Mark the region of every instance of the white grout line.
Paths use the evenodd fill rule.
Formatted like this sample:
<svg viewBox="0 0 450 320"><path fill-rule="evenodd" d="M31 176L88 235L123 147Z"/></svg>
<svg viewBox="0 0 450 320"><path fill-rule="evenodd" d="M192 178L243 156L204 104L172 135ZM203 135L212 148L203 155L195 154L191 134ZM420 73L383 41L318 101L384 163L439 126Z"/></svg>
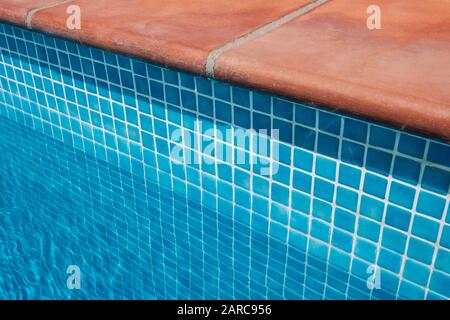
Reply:
<svg viewBox="0 0 450 320"><path fill-rule="evenodd" d="M340 172L341 166L336 161L335 175L333 183L333 199L331 204L332 206L332 212L330 224L328 245L327 252L327 257L325 271L325 282L323 294L322 299L325 300L329 286L328 281L329 276L330 278L329 270L331 251L333 248L332 244L333 236L335 225L335 216L337 205L337 195L339 186L343 187L339 183ZM340 136L344 136L344 120L342 117L339 121L340 125ZM341 155L343 143L340 140L338 147L338 154ZM361 200L360 195L359 194L357 200L357 206ZM347 188L346 188L348 190L352 190Z"/></svg>
<svg viewBox="0 0 450 320"><path fill-rule="evenodd" d="M450 203L449 198L450 200L450 194L447 194L447 201L441 218L437 236L436 240L434 244L434 249L431 263L429 264L430 270L425 288L424 299L427 299L430 291L431 289L430 288L432 277L436 268L435 263L436 265L437 256L440 250L446 250L446 248L440 245L441 240L442 238L444 226L446 226L445 222L450 211L449 212Z"/></svg>
<svg viewBox="0 0 450 320"><path fill-rule="evenodd" d="M27 27L27 28L31 29L32 27L32 19L35 13L42 10L49 9L72 1L74 0L62 0L47 4L34 8L27 12L25 19L25 23Z"/></svg>
<svg viewBox="0 0 450 320"><path fill-rule="evenodd" d="M214 78L214 71L215 63L218 57L224 52L239 46L242 44L257 38L263 35L300 16L305 14L329 1L330 0L317 0L292 12L286 15L244 35L236 39L229 42L222 46L212 50L208 55L205 68L205 72L208 77Z"/></svg>
<svg viewBox="0 0 450 320"><path fill-rule="evenodd" d="M372 128L369 124L367 131L366 138L364 142L364 148L363 163L360 168L361 172L360 184L358 190L357 189L358 197L357 208L355 213L354 227L354 231L350 235L352 238L352 246L351 250L349 254L350 258L348 269L349 274L347 279L345 293L345 299L350 301L349 296L351 287L350 282L354 274L352 273L353 267L353 263L355 259L356 255L356 247L358 239L358 231L361 214L360 213L363 195L365 195L364 190L364 186L367 173L366 167L368 155L368 151L370 144L370 137ZM340 164L345 162L339 162L339 167L342 165ZM382 203L387 206L384 202ZM387 186L386 191L387 193Z"/></svg>
<svg viewBox="0 0 450 320"><path fill-rule="evenodd" d="M314 140L314 145L312 153L312 157L311 178L311 183L309 195L311 200L310 203L308 217L308 227L306 237L305 257L303 273L304 274L302 292L302 300L306 300L305 299L306 290L309 289L306 284L308 271L308 261L310 256L309 249L312 236L311 237L312 222L314 217L313 213L314 203L314 193L316 178L316 171L317 149L318 134L316 134ZM314 130L318 130L319 126L319 117L317 111L315 113ZM294 115L295 118L295 112Z"/></svg>
<svg viewBox="0 0 450 320"><path fill-rule="evenodd" d="M380 222L380 231L376 245L377 247L376 249L375 260L373 264L378 275L380 280L380 288L372 288L370 294L370 299L372 299L375 290L381 289L382 283L381 272L379 264L380 262L381 249L383 248L382 242L385 229L386 225L389 226L386 222L387 215L389 206L391 203L389 199L393 182L397 182L393 178L394 169L395 165L395 160L397 157L397 151L399 146L400 140L400 135L396 134L395 138L394 147L392 151L392 162L387 176L387 180L386 193L383 202L385 204L383 210L382 219ZM400 269L398 273L399 282L396 290L395 299L398 299L399 292L401 285L401 280L403 272L408 246L409 245L405 244L405 251L402 260ZM415 190L414 202L413 206L410 210L411 213L409 226L406 239L407 243L409 243L410 236L412 229L413 221L413 217L412 210L416 205L419 197L420 191ZM421 179L426 166L421 165L420 178ZM424 151L423 160L426 156L428 151L426 148Z"/></svg>
<svg viewBox="0 0 450 320"><path fill-rule="evenodd" d="M413 233L413 228L416 216L415 211L417 207L420 195L420 191L415 189L415 193L412 206L410 210L409 210L411 214L408 229L406 232L407 237L406 238L405 248L403 253L401 256L400 271L399 269L398 275L399 281L396 293L396 299L401 299L400 295L400 291L403 280L406 263L409 257L408 254L409 246ZM430 143L427 139L422 160L423 161L425 160L428 154ZM426 166L422 163L420 169L419 177L419 181L422 181L425 172ZM393 181L392 178L392 172L391 172L388 179L389 191ZM396 141L396 146L394 150L394 156L397 156L398 145L399 141ZM386 205L383 223L383 228L384 226L385 218L387 214L387 209L388 205ZM380 253L378 251L377 262L379 258ZM389 201L388 194L385 201ZM427 268L432 266L427 264Z"/></svg>

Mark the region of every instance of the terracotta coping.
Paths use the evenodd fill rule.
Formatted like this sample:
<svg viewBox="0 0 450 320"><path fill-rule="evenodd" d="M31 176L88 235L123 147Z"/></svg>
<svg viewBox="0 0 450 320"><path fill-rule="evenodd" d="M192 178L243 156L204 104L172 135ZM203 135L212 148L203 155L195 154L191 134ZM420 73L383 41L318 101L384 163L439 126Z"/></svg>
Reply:
<svg viewBox="0 0 450 320"><path fill-rule="evenodd" d="M61 1L49 0L0 0L0 20L20 25L26 25L27 14L33 9L45 6L54 3L58 3Z"/></svg>
<svg viewBox="0 0 450 320"><path fill-rule="evenodd" d="M419 0L366 0L280 0L276 1L256 0L235 1L215 0L195 0L187 2L176 0L159 1L155 0L64 0L56 1L34 0L0 0L0 20L30 27L37 30L88 44L108 50L136 56L159 64L305 101L332 108L403 129L415 131L450 141L450 19L450 0ZM81 30L69 30L66 26L68 4L81 7ZM367 20L371 14L366 10L375 3L381 10L381 29L368 30Z"/></svg>

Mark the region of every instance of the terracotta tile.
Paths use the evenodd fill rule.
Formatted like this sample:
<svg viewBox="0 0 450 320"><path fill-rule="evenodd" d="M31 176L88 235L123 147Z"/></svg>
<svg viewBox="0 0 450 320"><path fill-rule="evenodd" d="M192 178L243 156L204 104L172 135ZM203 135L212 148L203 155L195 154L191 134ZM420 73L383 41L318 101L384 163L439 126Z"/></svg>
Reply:
<svg viewBox="0 0 450 320"><path fill-rule="evenodd" d="M55 2L55 0L0 0L0 20L3 21L23 26L25 25L25 18L27 13L32 9L51 3Z"/></svg>
<svg viewBox="0 0 450 320"><path fill-rule="evenodd" d="M66 20L68 16L66 12L67 4L37 13L33 19L33 28L91 44L106 49L130 54L145 58L158 63L198 73L203 75L205 62L209 51L276 19L311 2L313 0L280 0L276 1L256 0L235 1L219 0L195 0L187 2L179 0L168 0L163 2L159 0L80 0L69 3L77 5L81 8L81 30L70 31L66 27Z"/></svg>
<svg viewBox="0 0 450 320"><path fill-rule="evenodd" d="M366 25L368 5L374 4L374 0L334 0L302 16L259 38L244 44L221 55L216 62L215 73L216 77L284 95L338 108L345 111L401 127L409 128L450 140L450 2L446 0L425 1L421 0L376 0L381 9L382 30L369 30Z"/></svg>

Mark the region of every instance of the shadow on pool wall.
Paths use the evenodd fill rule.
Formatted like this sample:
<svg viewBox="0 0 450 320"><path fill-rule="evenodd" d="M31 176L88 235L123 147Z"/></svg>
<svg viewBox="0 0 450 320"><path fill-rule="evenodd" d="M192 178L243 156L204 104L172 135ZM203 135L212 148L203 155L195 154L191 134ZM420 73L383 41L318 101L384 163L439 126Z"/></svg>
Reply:
<svg viewBox="0 0 450 320"><path fill-rule="evenodd" d="M69 154L77 154L73 169L64 167L64 174L54 176L55 184L68 189L68 184L79 183L79 190L86 190L85 198L74 193L60 203L73 202L76 207L61 207L50 197L42 204L42 218L50 221L57 211L48 210L54 206L69 216L57 227L58 240L63 230L76 233L76 238L63 240L73 244L79 251L57 249L60 263L81 259L86 281L95 273L95 280L79 293L90 298L117 298L366 299L430 299L450 297L449 224L450 145L254 91L198 77L0 23L0 82L0 115L59 141L43 138L45 144L58 146L58 152L47 154L49 163L70 162ZM187 164L170 159L170 151L177 146L189 149L179 141L171 141L172 133L181 127L184 136L200 137L194 130L197 120L207 129L214 124L221 130L232 128L279 130L278 152L277 173L270 176L259 175L249 163ZM63 279L57 283L48 283L50 298L77 298L76 292L67 293ZM11 131L36 140L35 133L2 120ZM26 153L4 140L12 156L26 162ZM234 142L214 139L234 152L239 149L250 160L252 151L234 147ZM3 281L0 296L14 297L13 288ZM86 185L90 175L109 191ZM368 289L368 278L378 279L380 288ZM32 181L46 182L37 174L45 167L42 162ZM1 171L27 170L28 165L5 168ZM55 278L66 276L64 269L54 270ZM39 298L36 290L24 298ZM110 233L116 234L112 244L106 235ZM51 257L39 257L38 261L51 261ZM27 146L37 152L37 143ZM28 212L19 210L26 221ZM81 220L71 224L71 216ZM377 277L371 278L374 265ZM109 207L101 207L106 198ZM9 216L2 206L2 216ZM106 267L100 271L98 261ZM10 201L2 196L2 204Z"/></svg>

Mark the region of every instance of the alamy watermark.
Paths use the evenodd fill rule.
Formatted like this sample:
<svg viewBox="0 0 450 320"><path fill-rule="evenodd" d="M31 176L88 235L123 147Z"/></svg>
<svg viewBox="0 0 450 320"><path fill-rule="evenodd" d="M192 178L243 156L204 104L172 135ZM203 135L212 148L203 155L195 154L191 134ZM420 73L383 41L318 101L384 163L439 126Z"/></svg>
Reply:
<svg viewBox="0 0 450 320"><path fill-rule="evenodd" d="M367 28L370 30L379 30L382 28L381 23L381 8L377 5L370 5L367 9L367 13L369 16L367 19Z"/></svg>
<svg viewBox="0 0 450 320"><path fill-rule="evenodd" d="M69 16L66 20L66 27L70 30L81 30L81 8L77 5L69 5L66 10L66 12ZM367 28L370 30L378 30L382 28L381 23L381 8L377 5L373 4L368 6L366 11L369 16L366 22Z"/></svg>
<svg viewBox="0 0 450 320"><path fill-rule="evenodd" d="M66 27L70 30L80 30L81 28L81 8L77 5L69 5L66 10L66 13L70 15L69 16L66 21Z"/></svg>
<svg viewBox="0 0 450 320"><path fill-rule="evenodd" d="M170 138L171 145L170 158L174 161L186 164L210 164L210 165L223 163L233 165L253 165L253 172L263 175L272 175L277 173L279 168L279 138L279 130L275 129L271 130L270 135L267 130L259 130L236 128L230 127L224 130L219 129L215 124L205 129L202 125L202 121L194 121L194 131L188 130L184 128L178 128L172 131Z"/></svg>
<svg viewBox="0 0 450 320"><path fill-rule="evenodd" d="M366 282L368 290L381 289L381 273L379 268L375 265L370 265L369 267L368 265L366 272L369 276Z"/></svg>
<svg viewBox="0 0 450 320"><path fill-rule="evenodd" d="M81 271L78 265L71 265L67 267L66 273L69 274L66 283L67 288L71 290L77 290L81 289Z"/></svg>

